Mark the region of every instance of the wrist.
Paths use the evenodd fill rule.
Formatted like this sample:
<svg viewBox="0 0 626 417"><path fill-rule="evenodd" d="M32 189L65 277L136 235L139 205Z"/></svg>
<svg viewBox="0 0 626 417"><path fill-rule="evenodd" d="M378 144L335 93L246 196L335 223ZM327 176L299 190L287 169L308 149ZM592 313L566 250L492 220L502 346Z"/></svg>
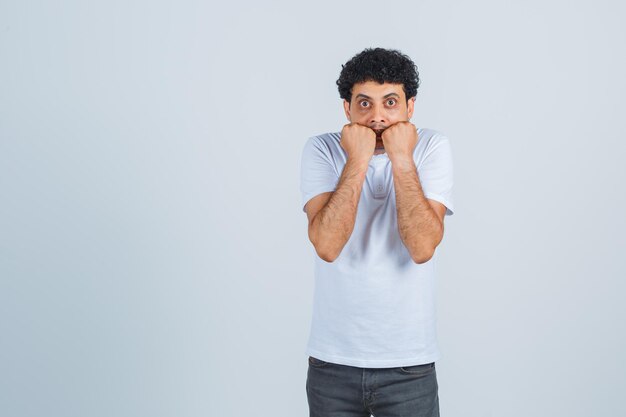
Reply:
<svg viewBox="0 0 626 417"><path fill-rule="evenodd" d="M366 159L361 157L348 157L346 164L351 164L349 165L355 166L359 168L364 169L369 165L369 159L372 159L370 158Z"/></svg>
<svg viewBox="0 0 626 417"><path fill-rule="evenodd" d="M414 161L411 157L397 157L391 160L393 170L404 171L412 171L416 170L416 165Z"/></svg>

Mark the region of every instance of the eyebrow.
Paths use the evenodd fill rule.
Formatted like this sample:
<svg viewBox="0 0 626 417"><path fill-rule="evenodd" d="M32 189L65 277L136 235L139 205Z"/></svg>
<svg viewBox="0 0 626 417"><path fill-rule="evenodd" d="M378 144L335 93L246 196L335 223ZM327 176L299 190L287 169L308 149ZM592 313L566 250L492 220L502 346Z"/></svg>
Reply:
<svg viewBox="0 0 626 417"><path fill-rule="evenodd" d="M383 98L387 98L392 96L401 97L397 94L392 92L384 96ZM367 99L371 99L372 98L364 94L360 93L354 98L362 97Z"/></svg>

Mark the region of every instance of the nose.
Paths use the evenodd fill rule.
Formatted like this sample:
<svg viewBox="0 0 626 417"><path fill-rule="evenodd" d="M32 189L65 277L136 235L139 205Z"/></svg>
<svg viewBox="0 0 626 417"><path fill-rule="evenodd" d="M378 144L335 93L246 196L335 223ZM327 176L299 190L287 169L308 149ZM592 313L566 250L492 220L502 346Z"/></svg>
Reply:
<svg viewBox="0 0 626 417"><path fill-rule="evenodd" d="M370 122L370 124L376 124L380 123L381 124L386 125L387 123L386 115L383 108L380 106L375 106L372 110Z"/></svg>

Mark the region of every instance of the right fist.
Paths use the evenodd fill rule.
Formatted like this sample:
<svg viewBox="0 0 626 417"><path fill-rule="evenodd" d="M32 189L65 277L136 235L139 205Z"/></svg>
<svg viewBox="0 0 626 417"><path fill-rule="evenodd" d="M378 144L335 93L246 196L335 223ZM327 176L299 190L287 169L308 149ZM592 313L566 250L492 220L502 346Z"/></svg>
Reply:
<svg viewBox="0 0 626 417"><path fill-rule="evenodd" d="M343 126L341 133L340 146L346 151L349 159L354 159L362 161L369 161L374 154L376 143L376 132L371 128L355 123L350 123Z"/></svg>

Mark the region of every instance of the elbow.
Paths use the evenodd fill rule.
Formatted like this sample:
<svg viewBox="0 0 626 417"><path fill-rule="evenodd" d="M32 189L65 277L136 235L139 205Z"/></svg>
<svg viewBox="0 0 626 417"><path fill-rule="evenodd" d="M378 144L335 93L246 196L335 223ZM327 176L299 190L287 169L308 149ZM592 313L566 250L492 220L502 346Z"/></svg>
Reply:
<svg viewBox="0 0 626 417"><path fill-rule="evenodd" d="M409 251L412 259L416 264L423 264L431 260L434 255L436 249L443 237L443 232L441 229L441 232L436 239L435 242L431 242L431 244L413 245Z"/></svg>
<svg viewBox="0 0 626 417"><path fill-rule="evenodd" d="M323 260L329 263L331 263L335 261L338 256L337 254L330 254L327 252L325 252L317 251L318 256Z"/></svg>
<svg viewBox="0 0 626 417"><path fill-rule="evenodd" d="M415 264L423 264L431 260L434 255L435 249L434 251L434 247L432 250L425 250L418 252L415 251L411 253L411 257Z"/></svg>
<svg viewBox="0 0 626 417"><path fill-rule="evenodd" d="M327 262L330 263L334 262L339 255L339 254L327 247L326 247L316 240L314 233L309 233L309 239L313 245L313 246L318 257Z"/></svg>
<svg viewBox="0 0 626 417"><path fill-rule="evenodd" d="M331 248L323 246L319 244L314 243L314 247L318 257L327 262L330 263L334 262L339 255L340 254L336 251L331 249Z"/></svg>

